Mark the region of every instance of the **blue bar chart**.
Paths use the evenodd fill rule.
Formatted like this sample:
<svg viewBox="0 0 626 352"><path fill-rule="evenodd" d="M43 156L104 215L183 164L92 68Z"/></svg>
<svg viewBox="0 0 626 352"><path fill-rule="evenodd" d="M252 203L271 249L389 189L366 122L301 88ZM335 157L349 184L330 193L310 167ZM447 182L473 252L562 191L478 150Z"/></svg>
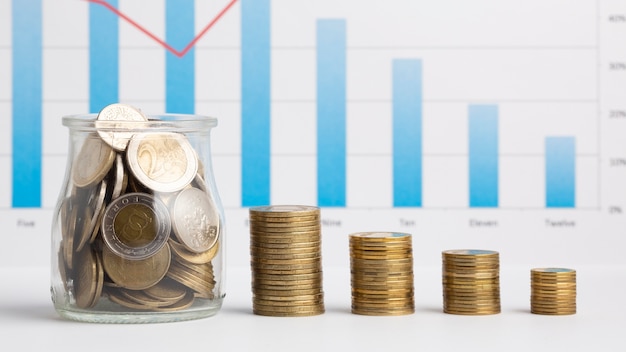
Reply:
<svg viewBox="0 0 626 352"><path fill-rule="evenodd" d="M323 206L346 206L346 83L346 24L344 20L330 19L317 21L317 155L318 205Z"/></svg>
<svg viewBox="0 0 626 352"><path fill-rule="evenodd" d="M96 113L106 106L119 101L119 29L118 16L103 7L92 5L89 8L89 42L94 44L89 46L89 93L89 112ZM118 6L118 1L110 1L111 6Z"/></svg>
<svg viewBox="0 0 626 352"><path fill-rule="evenodd" d="M528 43L521 36L510 43L503 41L507 33L518 34L519 26L502 21L503 33L481 40L477 34L485 28L477 21L461 41L462 27L451 29L455 36L423 30L440 25L432 19L393 18L376 5L364 7L363 12L336 10L332 2L322 1L318 10L279 0L222 0L215 4L191 0L165 0L152 14L133 0L91 0L79 3L65 2L83 16L88 35L81 44L64 43L60 33L49 45L43 42L45 15L41 0L11 1L11 37L6 49L11 54L12 94L6 98L12 106L10 151L2 151L12 166L9 208L44 208L42 189L47 140L42 127L47 104L86 103L88 112L97 112L109 103L123 101L160 107L163 112L200 113L199 107L223 111L230 147L217 147L216 157L230 166L220 177L232 187L225 204L242 208L281 202L305 202L328 208L374 207L397 208L588 208L599 207L598 164L600 159L597 91L590 87L597 82L596 43L591 35L595 19L589 18L577 33L560 32L557 36ZM86 98L55 98L55 94L46 93L44 79L61 61L44 64L43 52L60 53L65 47L82 53L71 58L87 68L83 79L87 94ZM581 83L563 84L574 66L582 68ZM228 93L214 97L205 91L209 83L225 86ZM396 11L417 14L423 5L398 3ZM136 62L145 61L146 82L160 83L140 85ZM520 185L519 174L511 169L528 167L528 186ZM369 26L366 19L376 14L386 27ZM575 124L554 110L575 111ZM587 5L572 6L572 13L584 16ZM511 184L532 189L528 195L511 189ZM571 56L575 60L560 69L556 64ZM293 182L284 183L281 174L294 175ZM513 85L507 74L526 81ZM572 38L591 38L579 45ZM63 91L48 84L49 92ZM68 24L67 32L81 32ZM128 60L137 55L150 60Z"/></svg>
<svg viewBox="0 0 626 352"><path fill-rule="evenodd" d="M546 207L552 208L557 207L575 207L575 173L576 157L575 138L571 137L546 137L545 145L546 181Z"/></svg>
<svg viewBox="0 0 626 352"><path fill-rule="evenodd" d="M12 37L14 43L12 52L14 77L12 90L13 94L13 104L18 107L13 109L12 119L13 123L13 163L12 206L17 208L28 207L39 207L41 203L42 161L42 38L42 1L38 0L12 1L13 9L12 16L13 20Z"/></svg>
<svg viewBox="0 0 626 352"><path fill-rule="evenodd" d="M265 205L270 203L270 75L270 0L255 1L245 0L241 2L241 78L242 82L241 101L241 124L242 144L241 148L242 182L242 193L241 206Z"/></svg>
<svg viewBox="0 0 626 352"><path fill-rule="evenodd" d="M180 113L193 114L195 110L195 50L192 48L182 56L174 54L170 51L166 51L166 112L173 113ZM191 42L196 34L194 24L194 0L168 0L166 3L166 42L180 51L184 49L187 43Z"/></svg>
<svg viewBox="0 0 626 352"><path fill-rule="evenodd" d="M471 207L498 207L498 141L499 137L498 128L498 111L497 106L491 105L470 105L468 109L469 127L469 180L470 188L469 203Z"/></svg>
<svg viewBox="0 0 626 352"><path fill-rule="evenodd" d="M420 60L414 59L393 60L393 162L394 206L411 206L418 207L422 205L422 95L422 64Z"/></svg>

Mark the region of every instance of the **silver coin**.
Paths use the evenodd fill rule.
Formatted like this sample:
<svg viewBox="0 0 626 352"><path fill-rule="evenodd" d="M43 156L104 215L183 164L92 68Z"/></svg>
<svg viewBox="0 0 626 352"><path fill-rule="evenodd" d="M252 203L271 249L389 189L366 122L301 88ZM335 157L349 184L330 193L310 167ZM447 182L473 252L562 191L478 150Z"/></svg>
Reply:
<svg viewBox="0 0 626 352"><path fill-rule="evenodd" d="M126 188L127 181L127 177L124 166L122 157L119 153L116 157L115 166L115 175L114 186L111 195L111 199L113 200L119 197Z"/></svg>
<svg viewBox="0 0 626 352"><path fill-rule="evenodd" d="M99 137L114 149L120 151L124 151L127 147L129 140L135 132L127 130L141 125L134 125L128 122L138 122L143 123L149 119L138 109L132 106L124 104L111 104L102 109L98 114L95 126L98 130Z"/></svg>
<svg viewBox="0 0 626 352"><path fill-rule="evenodd" d="M143 193L128 193L112 201L106 208L101 227L102 236L108 248L112 250L115 254L125 259L138 260L148 258L160 250L168 240L171 229L171 221L167 208L162 202L151 195Z"/></svg>
<svg viewBox="0 0 626 352"><path fill-rule="evenodd" d="M217 209L213 201L206 193L199 189L195 188L187 188L179 193L174 202L171 211L172 226L177 238L190 250L197 253L205 252L215 245L219 236L220 226L220 221Z"/></svg>
<svg viewBox="0 0 626 352"><path fill-rule="evenodd" d="M127 149L127 158L130 170L139 182L151 189L158 192L173 192L181 190L195 178L198 168L198 162L196 154L190 143L181 133L142 133L133 135Z"/></svg>
<svg viewBox="0 0 626 352"><path fill-rule="evenodd" d="M102 180L111 168L116 157L116 153L110 146L106 144L100 139L94 136L89 136L84 143L80 151L74 160L72 167L72 179L75 185L82 188L88 187L94 185Z"/></svg>

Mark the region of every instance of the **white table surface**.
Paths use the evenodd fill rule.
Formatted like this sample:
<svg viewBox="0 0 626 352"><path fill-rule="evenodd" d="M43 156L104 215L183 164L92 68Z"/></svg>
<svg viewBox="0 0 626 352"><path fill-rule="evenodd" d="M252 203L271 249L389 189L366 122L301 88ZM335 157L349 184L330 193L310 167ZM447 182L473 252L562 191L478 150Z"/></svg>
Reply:
<svg viewBox="0 0 626 352"><path fill-rule="evenodd" d="M501 268L501 290L502 312L496 315L482 316L461 316L442 313L441 271L439 267L420 268L415 270L415 293L416 313L404 316L380 317L355 315L350 312L350 280L349 267L324 268L325 313L319 316L290 318L255 316L251 309L250 268L228 268L227 273L227 294L222 309L216 316L198 320L172 323L137 325L79 323L61 319L56 313L50 300L48 268L0 268L0 345L3 351L150 351L331 351L389 351L393 349L412 351L613 351L626 351L626 267L610 267L595 266L577 268L578 292L578 313L570 316L550 316L534 315L529 312L530 279L529 268Z"/></svg>

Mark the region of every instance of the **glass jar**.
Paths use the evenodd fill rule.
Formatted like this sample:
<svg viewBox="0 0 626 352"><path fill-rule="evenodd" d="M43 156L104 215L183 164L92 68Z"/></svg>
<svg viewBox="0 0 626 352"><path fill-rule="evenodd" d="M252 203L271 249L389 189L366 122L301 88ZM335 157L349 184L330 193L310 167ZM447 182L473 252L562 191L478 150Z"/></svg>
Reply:
<svg viewBox="0 0 626 352"><path fill-rule="evenodd" d="M138 111L120 104L107 107L107 113L63 117L63 124L69 128L69 150L65 178L52 220L51 295L56 310L62 317L80 321L110 323L145 323L178 321L202 318L216 314L221 307L224 295L225 255L224 241L225 233L223 208L215 185L211 161L210 130L217 125L217 119L195 115L169 114L135 119Z"/></svg>

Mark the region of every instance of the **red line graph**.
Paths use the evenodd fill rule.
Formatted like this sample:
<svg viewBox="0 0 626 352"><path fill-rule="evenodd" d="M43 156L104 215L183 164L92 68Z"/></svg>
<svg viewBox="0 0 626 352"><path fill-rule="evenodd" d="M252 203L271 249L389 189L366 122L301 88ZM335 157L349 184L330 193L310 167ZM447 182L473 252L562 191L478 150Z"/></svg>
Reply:
<svg viewBox="0 0 626 352"><path fill-rule="evenodd" d="M100 5L106 8L131 25L148 36L173 54L178 57L183 57L213 26L238 0L231 0L208 24L180 51L174 48L162 39L157 36L135 21L104 0L85 0L88 2Z"/></svg>

